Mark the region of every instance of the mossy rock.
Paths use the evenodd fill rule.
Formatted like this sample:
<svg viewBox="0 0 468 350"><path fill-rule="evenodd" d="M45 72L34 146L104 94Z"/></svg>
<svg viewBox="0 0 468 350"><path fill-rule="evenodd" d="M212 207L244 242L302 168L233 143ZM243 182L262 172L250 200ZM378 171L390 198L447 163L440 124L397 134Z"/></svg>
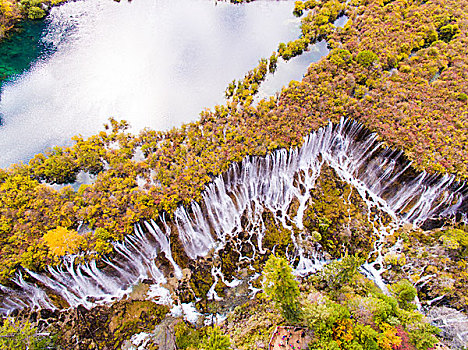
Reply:
<svg viewBox="0 0 468 350"><path fill-rule="evenodd" d="M211 270L212 258L204 259L205 260L200 259L197 261L192 261L190 267L192 274L191 273L190 285L196 297L202 300L202 304L206 304L207 294L214 282L213 275L212 277Z"/></svg>
<svg viewBox="0 0 468 350"><path fill-rule="evenodd" d="M170 237L170 241L172 254L174 260L180 268L183 268L188 266L190 260L186 253L182 243L178 235L175 225L171 225L171 231L172 233Z"/></svg>
<svg viewBox="0 0 468 350"><path fill-rule="evenodd" d="M126 339L130 339L133 335L145 331L152 330L166 315L169 311L169 307L165 305L160 305L150 301L140 300L122 300L110 306L98 306L88 310L82 306L61 312L58 317L58 321L53 323L52 327L46 330L57 335L57 345L64 349L119 349L122 344Z"/></svg>
<svg viewBox="0 0 468 350"><path fill-rule="evenodd" d="M367 206L357 191L350 185L339 179L334 170L328 166L324 164L320 177L317 179L316 186L311 192L311 204L307 209L304 216L304 225L310 235L319 238L319 242L328 253L335 257L339 257L347 251L351 254L359 254L363 256L367 255L372 248L375 237L373 230L372 225L368 220L368 210ZM319 235L315 235L318 231Z"/></svg>
<svg viewBox="0 0 468 350"><path fill-rule="evenodd" d="M275 247L275 252L284 255L288 247L292 246L293 242L291 236L291 231L283 227L281 223L277 222L275 219L274 214L269 211L265 211L262 216L264 221L265 227L265 232L262 243L264 248L271 250Z"/></svg>
<svg viewBox="0 0 468 350"><path fill-rule="evenodd" d="M132 301L130 302L120 302L113 305L112 310L112 314L109 320L108 327L109 331L112 335L115 349L126 339L129 339L132 335L146 330L151 329L159 323L169 311L169 307L164 305L159 305L150 301Z"/></svg>
<svg viewBox="0 0 468 350"><path fill-rule="evenodd" d="M221 269L224 276L228 277L235 276L239 265L240 253L232 249L233 245L228 243L219 253L219 256L221 260Z"/></svg>

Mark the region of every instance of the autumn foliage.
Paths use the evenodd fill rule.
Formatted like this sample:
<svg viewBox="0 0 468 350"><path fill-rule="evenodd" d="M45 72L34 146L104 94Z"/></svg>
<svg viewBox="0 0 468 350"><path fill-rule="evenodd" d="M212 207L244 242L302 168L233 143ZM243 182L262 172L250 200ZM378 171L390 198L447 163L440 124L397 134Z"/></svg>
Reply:
<svg viewBox="0 0 468 350"><path fill-rule="evenodd" d="M85 243L85 239L74 230L69 230L65 228L61 227L57 227L57 228L49 231L43 236L43 240L49 249L50 252L57 256L63 256L67 254L72 254L77 253L80 249Z"/></svg>

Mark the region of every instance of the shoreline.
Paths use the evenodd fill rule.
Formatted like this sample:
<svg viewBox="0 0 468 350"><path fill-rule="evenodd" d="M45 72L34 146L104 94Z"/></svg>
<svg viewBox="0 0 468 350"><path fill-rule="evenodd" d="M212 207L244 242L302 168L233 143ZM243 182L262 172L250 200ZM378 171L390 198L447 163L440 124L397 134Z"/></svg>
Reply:
<svg viewBox="0 0 468 350"><path fill-rule="evenodd" d="M0 13L0 46L4 39L11 35L14 35L15 28L18 24L27 19L32 20L39 20L45 18L53 7L62 4L68 0L49 0L23 1L22 5L20 1L14 0L0 0L0 9L2 10Z"/></svg>

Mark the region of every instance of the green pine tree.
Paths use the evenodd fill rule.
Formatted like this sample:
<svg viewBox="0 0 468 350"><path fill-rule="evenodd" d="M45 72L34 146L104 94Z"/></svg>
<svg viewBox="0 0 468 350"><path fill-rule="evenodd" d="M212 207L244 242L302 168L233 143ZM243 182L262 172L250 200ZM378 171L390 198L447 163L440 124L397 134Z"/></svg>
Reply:
<svg viewBox="0 0 468 350"><path fill-rule="evenodd" d="M264 288L265 292L281 309L284 317L291 322L296 322L299 318L300 308L300 304L298 300L300 293L297 281L295 280L290 266L285 258L278 257L271 255L267 262L263 273L264 277Z"/></svg>

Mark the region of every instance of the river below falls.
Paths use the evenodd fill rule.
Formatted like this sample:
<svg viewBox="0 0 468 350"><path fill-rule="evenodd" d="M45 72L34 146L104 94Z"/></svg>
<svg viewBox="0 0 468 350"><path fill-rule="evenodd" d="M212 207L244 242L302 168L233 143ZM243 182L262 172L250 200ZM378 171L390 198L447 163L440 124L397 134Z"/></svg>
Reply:
<svg viewBox="0 0 468 350"><path fill-rule="evenodd" d="M128 120L134 132L146 127L163 130L196 120L202 110L224 102L224 90L233 79L241 79L247 71L255 67L260 58L270 56L280 43L296 39L300 34L300 20L292 15L294 1L259 1L240 5L202 0L143 0L117 3L113 1L83 0L67 3L52 10L46 21L37 47L48 48L40 54L31 55L31 64L24 64L24 72L12 75L2 84L0 95L0 166L4 167L19 161L27 161L35 154L55 145L67 145L74 134L89 136L101 130L108 117ZM310 63L318 60L327 53L326 43L322 42L312 47L309 52L286 63L281 61L276 76L262 93L262 97L273 94L292 79L300 80Z"/></svg>

